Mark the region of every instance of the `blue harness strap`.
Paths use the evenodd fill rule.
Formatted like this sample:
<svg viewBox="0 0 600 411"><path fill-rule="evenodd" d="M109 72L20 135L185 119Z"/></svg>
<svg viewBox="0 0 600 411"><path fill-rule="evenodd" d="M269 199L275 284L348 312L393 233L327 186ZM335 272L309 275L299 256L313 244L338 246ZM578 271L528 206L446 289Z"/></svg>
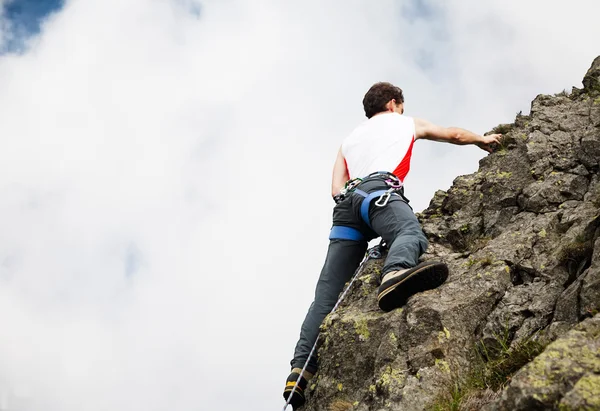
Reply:
<svg viewBox="0 0 600 411"><path fill-rule="evenodd" d="M389 190L378 190L368 194L361 190L355 188L354 192L366 198L362 202L360 210L362 219L368 226L372 228L370 223L369 212L369 208L372 200L381 196Z"/></svg>
<svg viewBox="0 0 600 411"><path fill-rule="evenodd" d="M347 240L360 241L364 240L364 235L358 230L351 227L343 226L333 226L330 233L329 238L331 240L338 239Z"/></svg>

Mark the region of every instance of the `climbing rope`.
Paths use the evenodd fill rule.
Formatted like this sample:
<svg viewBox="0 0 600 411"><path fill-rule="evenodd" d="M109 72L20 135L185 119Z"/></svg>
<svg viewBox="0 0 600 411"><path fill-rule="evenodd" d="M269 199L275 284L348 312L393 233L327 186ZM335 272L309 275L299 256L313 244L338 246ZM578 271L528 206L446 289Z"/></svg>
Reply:
<svg viewBox="0 0 600 411"><path fill-rule="evenodd" d="M338 299L329 315L333 314L341 303L350 289L353 283L361 271L365 262L371 259L377 259L381 258L385 247L383 240L380 244L373 247L367 251L363 259L356 270L350 282ZM317 346L320 334L319 333L313 345L305 363L298 377L282 411L285 411L289 405L295 392L299 382L307 368L308 363L314 352Z"/></svg>

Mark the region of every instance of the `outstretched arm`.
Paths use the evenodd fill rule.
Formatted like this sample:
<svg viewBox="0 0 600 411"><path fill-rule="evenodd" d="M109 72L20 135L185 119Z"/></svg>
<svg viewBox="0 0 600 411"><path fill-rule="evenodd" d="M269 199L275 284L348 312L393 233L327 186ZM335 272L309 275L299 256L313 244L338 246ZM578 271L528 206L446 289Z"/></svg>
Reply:
<svg viewBox="0 0 600 411"><path fill-rule="evenodd" d="M340 147L333 169L332 184L332 196L338 195L343 187L344 189L345 183L349 180L349 176L345 161Z"/></svg>
<svg viewBox="0 0 600 411"><path fill-rule="evenodd" d="M500 143L501 134L493 134L485 136L479 135L465 129L454 127L440 127L422 119L415 118L415 140L421 138L434 141L446 142L459 145L473 144L488 152L492 152L491 144Z"/></svg>

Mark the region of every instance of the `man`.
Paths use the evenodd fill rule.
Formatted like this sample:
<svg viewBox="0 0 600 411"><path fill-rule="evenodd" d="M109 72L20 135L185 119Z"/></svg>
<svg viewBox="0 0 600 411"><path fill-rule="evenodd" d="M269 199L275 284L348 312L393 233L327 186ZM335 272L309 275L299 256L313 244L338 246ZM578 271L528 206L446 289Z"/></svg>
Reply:
<svg viewBox="0 0 600 411"><path fill-rule="evenodd" d="M463 129L439 127L425 120L403 116L404 102L402 89L382 81L373 85L362 100L367 120L360 125L343 141L333 169L332 194L336 202L328 252L315 292L315 298L304 321L291 365L293 370L287 379L283 397L287 400L294 389L290 403L295 409L305 403L305 392L308 382L317 369L316 353L307 358L318 336L321 323L334 306L345 283L349 281L364 256L369 240L381 236L389 248L382 273L378 296L379 307L385 312L403 306L411 295L440 286L446 280L448 273L446 265L438 262L417 263L429 244L403 192L402 184L409 171L413 144L418 138L461 145L474 144L491 153L491 145L499 142L500 134L482 136ZM300 376L302 368L308 360L306 370Z"/></svg>

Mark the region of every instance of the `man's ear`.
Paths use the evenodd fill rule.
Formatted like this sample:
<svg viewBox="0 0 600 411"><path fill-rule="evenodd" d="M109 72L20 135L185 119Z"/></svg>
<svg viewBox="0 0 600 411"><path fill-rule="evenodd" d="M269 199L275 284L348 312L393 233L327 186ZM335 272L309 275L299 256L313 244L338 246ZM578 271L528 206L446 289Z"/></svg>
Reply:
<svg viewBox="0 0 600 411"><path fill-rule="evenodd" d="M386 103L385 107L387 111L394 111L395 99L392 99Z"/></svg>

